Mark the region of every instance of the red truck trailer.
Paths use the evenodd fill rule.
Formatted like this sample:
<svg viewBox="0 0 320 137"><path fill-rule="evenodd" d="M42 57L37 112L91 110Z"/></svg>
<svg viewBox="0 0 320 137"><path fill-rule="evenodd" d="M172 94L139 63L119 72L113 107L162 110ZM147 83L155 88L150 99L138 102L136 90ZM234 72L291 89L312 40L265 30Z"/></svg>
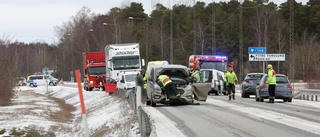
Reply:
<svg viewBox="0 0 320 137"><path fill-rule="evenodd" d="M102 83L103 87L104 90L108 93L113 93L117 91L117 88L116 81L106 77L106 72L105 53L103 52L85 52L87 53L83 53L83 63L84 71L83 69L84 75L84 89L87 91L92 91L93 88L99 88L100 86L100 82Z"/></svg>

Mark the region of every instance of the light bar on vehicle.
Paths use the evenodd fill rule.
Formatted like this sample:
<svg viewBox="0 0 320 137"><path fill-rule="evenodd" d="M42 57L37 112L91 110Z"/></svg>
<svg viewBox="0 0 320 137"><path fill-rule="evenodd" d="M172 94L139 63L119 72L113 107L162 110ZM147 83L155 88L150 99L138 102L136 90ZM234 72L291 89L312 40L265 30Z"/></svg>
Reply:
<svg viewBox="0 0 320 137"><path fill-rule="evenodd" d="M224 56L217 56L214 58L225 59L228 57Z"/></svg>

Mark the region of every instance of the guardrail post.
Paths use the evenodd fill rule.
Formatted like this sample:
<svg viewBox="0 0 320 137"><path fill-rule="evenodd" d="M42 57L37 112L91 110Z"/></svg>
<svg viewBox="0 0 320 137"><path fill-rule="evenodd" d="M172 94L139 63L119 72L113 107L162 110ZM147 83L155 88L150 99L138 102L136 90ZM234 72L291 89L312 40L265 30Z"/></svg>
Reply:
<svg viewBox="0 0 320 137"><path fill-rule="evenodd" d="M311 97L311 101L313 101L314 96L312 94Z"/></svg>
<svg viewBox="0 0 320 137"><path fill-rule="evenodd" d="M307 95L307 99L309 102L309 95Z"/></svg>
<svg viewBox="0 0 320 137"><path fill-rule="evenodd" d="M305 100L305 95L303 93L303 100Z"/></svg>
<svg viewBox="0 0 320 137"><path fill-rule="evenodd" d="M318 101L318 97L319 96L315 95L315 101Z"/></svg>

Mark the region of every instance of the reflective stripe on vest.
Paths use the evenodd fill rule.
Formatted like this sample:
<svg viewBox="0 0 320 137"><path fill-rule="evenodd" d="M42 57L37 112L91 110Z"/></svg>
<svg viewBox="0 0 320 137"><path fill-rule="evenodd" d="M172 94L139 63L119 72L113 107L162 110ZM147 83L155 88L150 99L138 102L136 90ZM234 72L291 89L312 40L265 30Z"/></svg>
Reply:
<svg viewBox="0 0 320 137"><path fill-rule="evenodd" d="M168 83L171 83L172 82L169 77L165 75L161 75L160 77L159 75L159 79L162 83L164 88Z"/></svg>

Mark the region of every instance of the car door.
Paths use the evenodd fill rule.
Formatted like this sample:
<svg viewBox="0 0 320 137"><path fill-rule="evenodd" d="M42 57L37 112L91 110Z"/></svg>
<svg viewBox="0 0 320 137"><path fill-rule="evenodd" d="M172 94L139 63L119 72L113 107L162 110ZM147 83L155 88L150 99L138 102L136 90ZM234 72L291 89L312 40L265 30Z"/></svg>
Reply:
<svg viewBox="0 0 320 137"><path fill-rule="evenodd" d="M194 94L196 100L200 101L204 101L204 103L207 99L208 92L211 90L211 86L212 84L211 80L207 80L211 78L212 80L212 71L205 70L201 70L200 73L200 81L195 83L192 83L192 90Z"/></svg>
<svg viewBox="0 0 320 137"><path fill-rule="evenodd" d="M117 91L117 84L116 80L113 79L109 77L106 78L106 83L104 83L105 91L105 92L109 93L113 93Z"/></svg>

